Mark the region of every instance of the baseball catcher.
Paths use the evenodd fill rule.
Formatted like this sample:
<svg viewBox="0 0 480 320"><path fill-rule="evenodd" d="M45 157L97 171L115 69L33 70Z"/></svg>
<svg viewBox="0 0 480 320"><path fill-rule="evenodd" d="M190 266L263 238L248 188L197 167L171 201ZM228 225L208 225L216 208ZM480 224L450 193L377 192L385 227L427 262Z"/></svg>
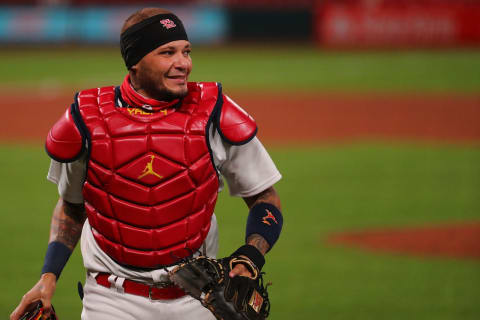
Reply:
<svg viewBox="0 0 480 320"><path fill-rule="evenodd" d="M45 148L51 160L47 178L57 184L59 198L52 215L49 240L40 279L24 296L10 316L10 320L18 320L41 299L44 309L32 314L47 318L51 313L50 305L61 273L79 241L86 273L81 319L122 320L137 319L200 320L225 319L264 319L268 317L270 305L261 270L265 262L264 255L269 252L279 238L283 223L280 198L273 186L282 176L257 136L257 122L223 91L222 85L217 82L187 81L193 66L191 54L192 47L181 19L170 11L160 8L145 8L134 13L125 20L120 36L120 49L127 71L123 81L114 85L90 88L76 93L72 103L52 127L46 138ZM243 208L246 217L244 245L227 258L216 260L218 245L218 226L215 209L218 196L226 181L231 195L242 198L249 209Z"/></svg>
<svg viewBox="0 0 480 320"><path fill-rule="evenodd" d="M270 306L267 289L264 285L262 275L259 268L246 256L240 254L248 251L248 246L244 246L228 257L219 260L202 256L193 259L181 264L172 270L169 274L171 281L201 302L203 306L209 309L215 316L218 320L242 320L246 319L257 320L268 318ZM230 275L231 270L238 264L243 264L250 271L251 276L238 276L231 278Z"/></svg>

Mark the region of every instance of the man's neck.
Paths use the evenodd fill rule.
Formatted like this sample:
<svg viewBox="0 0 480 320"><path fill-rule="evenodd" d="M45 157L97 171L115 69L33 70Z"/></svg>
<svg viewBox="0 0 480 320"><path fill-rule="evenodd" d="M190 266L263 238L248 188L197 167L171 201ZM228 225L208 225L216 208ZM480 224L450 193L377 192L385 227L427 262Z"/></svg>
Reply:
<svg viewBox="0 0 480 320"><path fill-rule="evenodd" d="M131 81L129 75L127 75L122 83L121 88L122 96L127 103L132 106L137 107L141 107L148 106L149 108L160 109L168 108L172 105L177 103L179 99L165 99L151 98L152 95L147 92L141 88L136 89L134 82Z"/></svg>

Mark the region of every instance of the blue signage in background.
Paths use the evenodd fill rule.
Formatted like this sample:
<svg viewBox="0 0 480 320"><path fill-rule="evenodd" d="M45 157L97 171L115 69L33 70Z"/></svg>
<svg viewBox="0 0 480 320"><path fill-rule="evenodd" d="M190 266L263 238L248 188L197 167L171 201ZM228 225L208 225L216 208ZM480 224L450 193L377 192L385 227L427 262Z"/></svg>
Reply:
<svg viewBox="0 0 480 320"><path fill-rule="evenodd" d="M0 7L0 43L7 44L54 44L62 43L85 44L118 44L121 27L126 18L140 7L70 7L60 6L53 6L41 7ZM191 42L197 44L222 43L228 35L229 26L228 17L224 8L215 6L184 6L180 7L167 7L178 15L184 24Z"/></svg>

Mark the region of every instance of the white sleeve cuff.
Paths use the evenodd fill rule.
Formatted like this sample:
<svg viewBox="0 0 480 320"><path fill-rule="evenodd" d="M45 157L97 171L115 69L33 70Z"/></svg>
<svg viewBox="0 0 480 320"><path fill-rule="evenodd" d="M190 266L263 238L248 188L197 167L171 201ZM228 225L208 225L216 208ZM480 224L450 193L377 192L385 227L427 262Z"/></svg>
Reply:
<svg viewBox="0 0 480 320"><path fill-rule="evenodd" d="M282 178L281 174L278 171L276 174L269 179L249 190L246 190L235 192L231 189L230 190L230 195L233 196L245 198L246 197L250 197L258 194L272 186Z"/></svg>
<svg viewBox="0 0 480 320"><path fill-rule="evenodd" d="M213 153L218 155L213 157L219 159L223 158L221 162L218 166L220 172L227 182L232 196L247 197L255 195L267 189L280 180L282 176L276 167L270 156L258 138L254 138L246 144L238 146L229 144L223 141L215 140L216 144L212 146Z"/></svg>

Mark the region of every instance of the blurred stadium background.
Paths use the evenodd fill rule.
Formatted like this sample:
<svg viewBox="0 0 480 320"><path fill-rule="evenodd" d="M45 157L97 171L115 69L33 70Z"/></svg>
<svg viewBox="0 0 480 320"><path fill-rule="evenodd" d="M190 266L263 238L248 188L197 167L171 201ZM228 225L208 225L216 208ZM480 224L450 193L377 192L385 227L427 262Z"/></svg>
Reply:
<svg viewBox="0 0 480 320"><path fill-rule="evenodd" d="M6 319L26 291L37 281L48 239L49 219L57 198L56 187L45 179L49 160L43 149L43 140L49 128L71 103L75 91L96 86L120 84L126 72L118 50L119 30L125 18L138 9L147 6L167 7L182 17L194 47L192 81L221 81L227 93L258 119L260 135L285 178L278 185L285 216L284 234L267 259L266 278L275 284L271 287L272 319L480 319L480 147L480 0L246 0L178 1L2 0L0 6L0 99L2 118L0 129L0 193L2 201L0 239L1 262L0 318ZM216 212L220 223L220 255L228 254L241 244L246 214L242 201L222 192ZM85 278L78 248L61 276L53 302L61 319L79 319L82 304L76 292L76 282ZM420 237L417 231L393 240L401 250L387 251L330 242L338 233L389 230L380 241L388 242L397 232L415 229L429 229L429 237ZM449 231L434 234L437 227ZM419 253L416 246L429 249Z"/></svg>

